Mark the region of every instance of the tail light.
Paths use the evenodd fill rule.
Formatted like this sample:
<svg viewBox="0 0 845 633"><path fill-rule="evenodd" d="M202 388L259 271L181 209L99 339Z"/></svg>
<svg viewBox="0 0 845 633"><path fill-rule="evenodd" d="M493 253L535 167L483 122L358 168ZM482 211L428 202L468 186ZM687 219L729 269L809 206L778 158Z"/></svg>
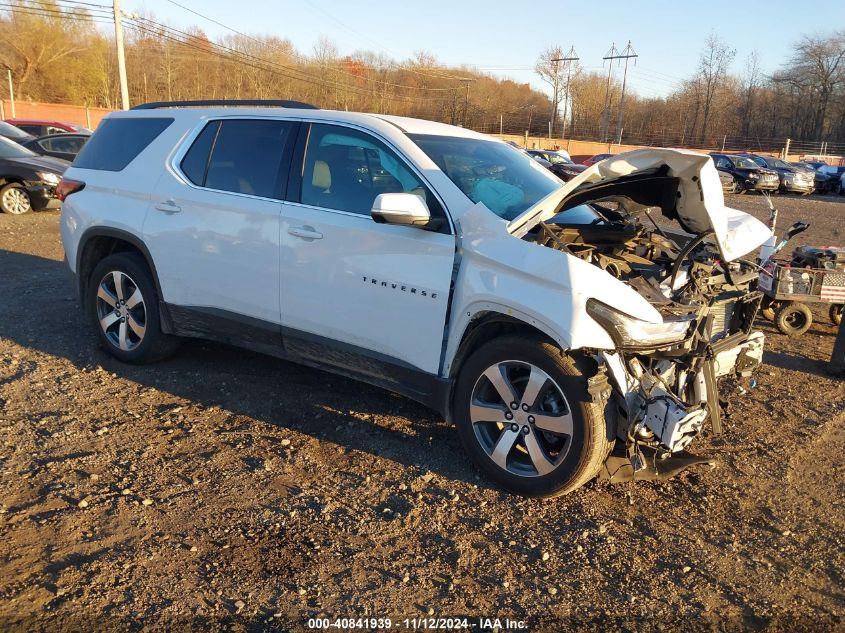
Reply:
<svg viewBox="0 0 845 633"><path fill-rule="evenodd" d="M83 189L85 187L85 183L81 181L77 181L63 178L56 187L55 191L55 195L60 201L64 201L68 196Z"/></svg>

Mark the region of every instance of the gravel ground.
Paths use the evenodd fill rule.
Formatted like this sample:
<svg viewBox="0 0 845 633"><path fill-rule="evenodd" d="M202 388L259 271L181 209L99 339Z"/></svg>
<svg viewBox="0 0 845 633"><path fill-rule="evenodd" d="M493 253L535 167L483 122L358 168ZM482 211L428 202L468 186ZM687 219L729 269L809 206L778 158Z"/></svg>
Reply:
<svg viewBox="0 0 845 633"><path fill-rule="evenodd" d="M507 496L480 479L463 454L454 432L431 411L387 392L328 374L216 344L188 341L173 359L150 367L123 366L98 349L84 322L65 274L55 212L0 217L0 628L7 630L113 630L156 629L303 630L315 616L392 618L393 628L413 628L413 618L458 616L474 630L491 630L496 625L478 618L511 618L532 632L590 628L605 630L844 630L845 602L845 383L826 374L835 334L824 309L814 309L817 321L805 336L790 340L762 322L769 341L757 388L729 393L733 406L724 437L699 439L693 450L717 457L718 467L693 469L668 482L610 485L594 482L566 497L545 503ZM796 243L845 244L845 199L778 197L782 226L803 217L813 225ZM766 217L762 197L734 196L730 204Z"/></svg>

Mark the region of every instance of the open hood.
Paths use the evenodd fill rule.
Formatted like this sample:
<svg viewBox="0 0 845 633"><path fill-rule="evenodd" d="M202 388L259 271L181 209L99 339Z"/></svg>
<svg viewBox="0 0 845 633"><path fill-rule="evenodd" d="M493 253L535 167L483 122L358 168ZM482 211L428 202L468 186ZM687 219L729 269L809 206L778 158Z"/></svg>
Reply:
<svg viewBox="0 0 845 633"><path fill-rule="evenodd" d="M553 217L566 203L567 199L598 183L605 183L643 173L658 173L678 180L675 204L662 204L663 214L678 221L683 229L695 235L712 230L716 242L725 261L732 261L755 250L771 236L771 231L761 222L749 214L726 206L718 173L710 156L688 150L666 149L642 149L618 155L595 164L510 223L508 229L514 234L521 237L539 223Z"/></svg>

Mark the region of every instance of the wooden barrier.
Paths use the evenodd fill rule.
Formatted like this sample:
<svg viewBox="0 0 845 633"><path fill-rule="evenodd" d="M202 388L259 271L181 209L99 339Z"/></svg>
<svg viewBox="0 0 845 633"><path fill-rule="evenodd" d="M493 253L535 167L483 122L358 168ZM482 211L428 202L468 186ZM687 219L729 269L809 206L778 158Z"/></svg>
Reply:
<svg viewBox="0 0 845 633"><path fill-rule="evenodd" d="M57 121L79 125L93 130L105 116L114 110L105 108L58 104L51 104L36 102L15 100L15 119L29 119ZM8 99L2 99L0 103L0 119L4 120L13 118L11 103Z"/></svg>

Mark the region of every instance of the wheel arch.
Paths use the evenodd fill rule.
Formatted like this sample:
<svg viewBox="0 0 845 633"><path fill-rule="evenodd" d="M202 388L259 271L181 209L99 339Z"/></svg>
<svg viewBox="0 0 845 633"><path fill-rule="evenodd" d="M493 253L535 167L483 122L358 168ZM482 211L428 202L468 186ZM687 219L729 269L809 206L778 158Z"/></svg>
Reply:
<svg viewBox="0 0 845 633"><path fill-rule="evenodd" d="M521 334L537 339L545 340L561 348L565 349L555 338L550 329L540 326L535 322L509 314L492 310L484 310L475 314L465 326L455 352L446 368L450 387L446 402L447 416L451 422L453 400L458 374L466 359L486 342L505 335Z"/></svg>
<svg viewBox="0 0 845 633"><path fill-rule="evenodd" d="M448 373L451 378L456 377L464 361L477 349L487 341L500 336L519 333L546 340L564 350L567 346L557 339L551 329L536 321L492 310L485 310L475 314L469 321L463 331L455 353L448 366Z"/></svg>
<svg viewBox="0 0 845 633"><path fill-rule="evenodd" d="M143 241L135 235L127 231L106 227L89 228L82 236L77 249L76 262L77 292L83 310L87 310L87 291L89 283L89 278L96 265L105 258L115 253L128 252L138 253L144 260L150 271L160 303L161 321L163 331L170 332L170 321L165 309L159 280L153 259Z"/></svg>
<svg viewBox="0 0 845 633"><path fill-rule="evenodd" d="M1 188L9 184L16 183L21 185L25 185L26 179L20 176L10 175L2 175L0 178L0 188Z"/></svg>

